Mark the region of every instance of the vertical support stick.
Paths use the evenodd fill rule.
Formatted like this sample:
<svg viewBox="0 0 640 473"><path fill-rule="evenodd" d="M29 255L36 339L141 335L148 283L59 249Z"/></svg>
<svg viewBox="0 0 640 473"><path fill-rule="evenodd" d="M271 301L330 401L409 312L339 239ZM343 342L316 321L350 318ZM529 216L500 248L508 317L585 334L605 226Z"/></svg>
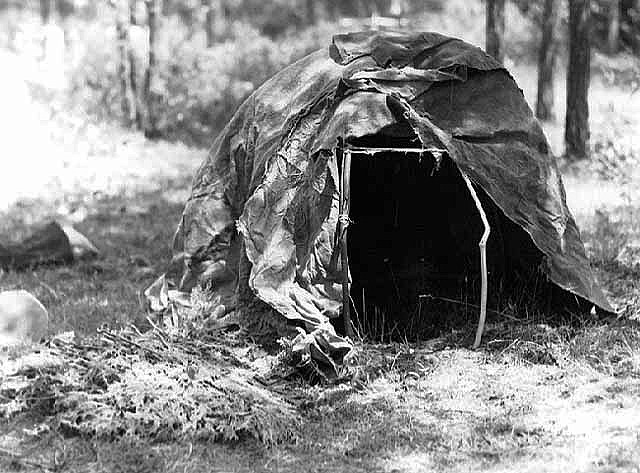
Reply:
<svg viewBox="0 0 640 473"><path fill-rule="evenodd" d="M479 213L484 227L484 231L479 243L481 272L481 297L479 321L473 346L474 350L479 347L484 329L486 317L487 293L488 280L486 256L486 245L490 232L490 228L488 220L480 201L469 179L465 173L461 172L463 178Z"/></svg>
<svg viewBox="0 0 640 473"><path fill-rule="evenodd" d="M343 149L341 188L340 213L339 220L341 223L341 232L340 237L342 270L342 288L343 310L343 316L345 327L345 334L349 337L353 337L353 328L350 315L350 300L349 275L347 233L349 222L350 198L351 153L349 149Z"/></svg>
<svg viewBox="0 0 640 473"><path fill-rule="evenodd" d="M338 260L341 255L340 251L341 245L341 238L343 230L343 220L341 217L343 213L343 176L344 174L342 168L339 171L339 182L336 183L338 187L339 209L339 213L336 225L336 230L334 236L334 246L330 261L329 270L332 275L337 273ZM339 137L337 146L335 150L336 162L336 167L341 167L343 164L343 139Z"/></svg>

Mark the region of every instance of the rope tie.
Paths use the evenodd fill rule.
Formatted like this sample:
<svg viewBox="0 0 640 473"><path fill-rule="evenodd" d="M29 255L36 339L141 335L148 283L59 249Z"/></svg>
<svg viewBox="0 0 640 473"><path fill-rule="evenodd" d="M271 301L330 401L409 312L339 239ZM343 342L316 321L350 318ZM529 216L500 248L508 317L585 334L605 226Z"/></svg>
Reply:
<svg viewBox="0 0 640 473"><path fill-rule="evenodd" d="M347 214L339 214L338 217L338 221L341 225L343 229L348 227L353 222L349 217Z"/></svg>

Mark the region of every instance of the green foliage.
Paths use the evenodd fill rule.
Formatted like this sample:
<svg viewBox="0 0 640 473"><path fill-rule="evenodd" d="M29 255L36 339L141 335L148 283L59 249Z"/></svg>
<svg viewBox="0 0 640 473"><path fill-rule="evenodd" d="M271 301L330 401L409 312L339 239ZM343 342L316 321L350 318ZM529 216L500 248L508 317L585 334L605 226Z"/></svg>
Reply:
<svg viewBox="0 0 640 473"><path fill-rule="evenodd" d="M592 44L598 49L606 50L608 30L609 28L610 9L613 2L609 0L591 0L592 30ZM634 15L640 14L640 12L634 12L633 0L617 0L616 3L620 11L620 39L623 49L632 49L633 35L640 35L640 30L635 24ZM512 0L512 2L525 16L533 21L535 25L540 25L542 21L542 16L544 5L544 0ZM568 2L558 0L560 17L562 24L566 27L568 20Z"/></svg>
<svg viewBox="0 0 640 473"><path fill-rule="evenodd" d="M120 91L117 73L117 51L115 45L115 28L110 28L107 20L77 25L78 36L83 38L82 46L78 48L77 56L70 66L69 77L69 97L74 107L89 111L98 119L103 119L111 117L119 117L120 111Z"/></svg>
<svg viewBox="0 0 640 473"><path fill-rule="evenodd" d="M320 46L321 40L328 36L321 27L278 41L265 37L248 23L232 23L224 33L226 37L207 49L203 31L188 38L186 28L173 18L166 24L160 37L158 75L152 84L152 90L159 98L156 110L159 130L164 137L204 146L210 145L217 132L221 130L240 104L263 82L282 68ZM91 38L70 74L72 83L71 96L73 103L103 118L121 118L120 101L120 85L117 73L118 59L114 36L110 29L108 36L92 32L103 27L97 24L81 35ZM140 71L144 67L145 51L134 51ZM140 75L138 83L143 83Z"/></svg>

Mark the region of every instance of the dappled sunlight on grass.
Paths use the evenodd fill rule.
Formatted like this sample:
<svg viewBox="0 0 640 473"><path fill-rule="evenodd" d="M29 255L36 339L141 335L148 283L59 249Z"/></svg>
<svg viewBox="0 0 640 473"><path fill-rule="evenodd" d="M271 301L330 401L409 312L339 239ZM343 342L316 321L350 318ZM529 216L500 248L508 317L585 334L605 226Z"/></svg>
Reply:
<svg viewBox="0 0 640 473"><path fill-rule="evenodd" d="M640 406L637 396L639 387L636 381L621 381L593 368L580 357L563 366L533 363L514 357L513 347L494 354L455 349L428 350L425 354L417 346L412 354L415 359L431 358L431 368L415 375L414 366L398 363L362 388L326 404L309 407L305 417L307 423L301 444L286 447L291 459L284 471L302 467L294 460L310 453L321 460L328 470L343 465L346 472L357 466L376 471L467 471L474 469L493 471L560 471L578 464L581 470L605 464L613 453L627 460L634 458L630 450L615 450L615 446L632 446L638 443L634 432L640 427L640 419L633 415ZM387 348L389 357L396 358L410 348L399 346Z"/></svg>

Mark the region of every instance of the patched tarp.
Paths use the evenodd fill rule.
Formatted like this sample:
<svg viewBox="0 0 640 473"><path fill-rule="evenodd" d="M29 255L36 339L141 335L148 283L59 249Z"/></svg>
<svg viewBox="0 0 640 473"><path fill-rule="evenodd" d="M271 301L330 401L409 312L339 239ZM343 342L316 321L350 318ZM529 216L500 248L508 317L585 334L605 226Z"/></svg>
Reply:
<svg viewBox="0 0 640 473"><path fill-rule="evenodd" d="M185 292L198 282L209 281L237 310L257 299L288 319L301 321L310 332L319 328L333 331L327 321L342 311L341 265L331 269L330 264L339 210L339 176L335 150L339 137L345 140L375 134L398 124L406 124L420 140L419 145L441 147L464 173L493 200L505 215L527 232L544 257L546 274L553 283L606 311L613 311L593 277L576 224L567 207L563 183L545 137L515 81L501 64L480 49L460 40L433 33L364 32L334 36L332 44L304 58L275 75L246 100L220 134L196 176L175 239L175 253L184 256L184 272L175 282Z"/></svg>

